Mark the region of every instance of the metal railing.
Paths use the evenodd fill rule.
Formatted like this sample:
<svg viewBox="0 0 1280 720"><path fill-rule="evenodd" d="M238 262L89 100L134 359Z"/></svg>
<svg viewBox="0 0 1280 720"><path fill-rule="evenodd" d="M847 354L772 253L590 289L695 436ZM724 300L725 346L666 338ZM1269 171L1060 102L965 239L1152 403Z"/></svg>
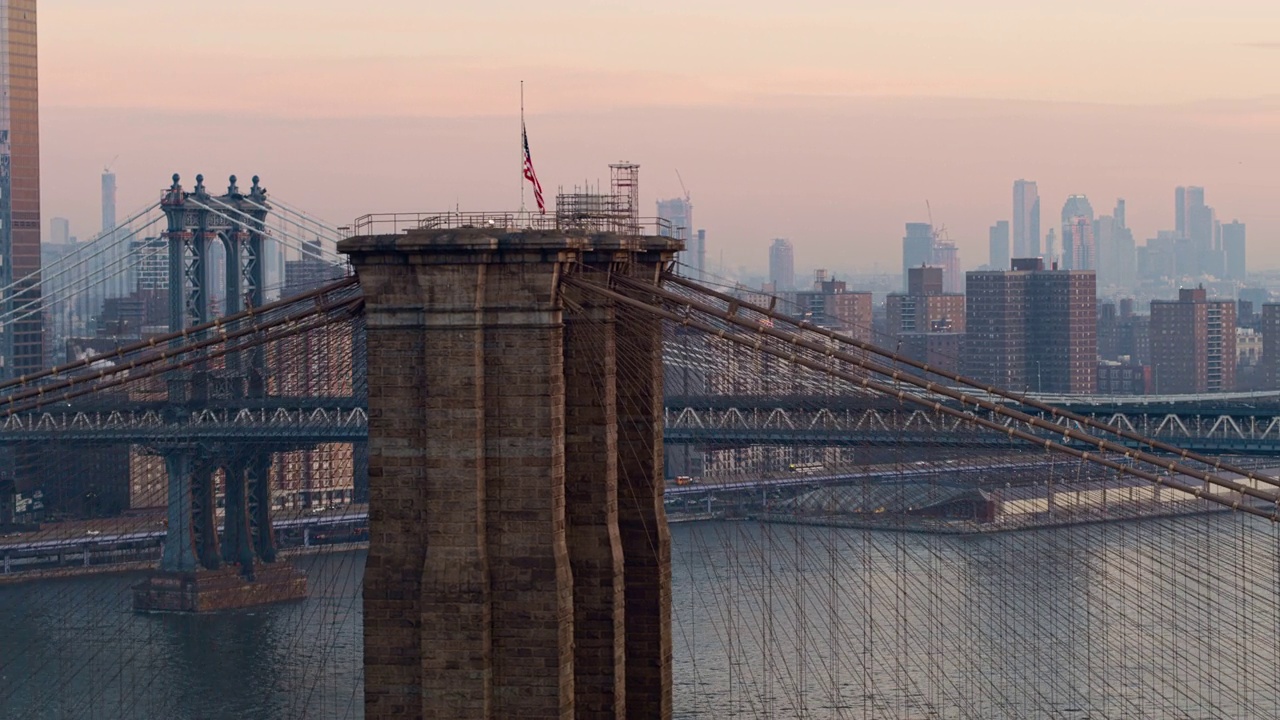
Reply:
<svg viewBox="0 0 1280 720"><path fill-rule="evenodd" d="M446 212L383 213L367 214L355 219L351 225L338 228L344 238L375 235L398 234L414 230L433 230L479 228L514 231L548 231L572 234L587 234L610 233L670 237L684 240L685 228L676 228L665 218L563 213L544 215L528 211L509 212Z"/></svg>

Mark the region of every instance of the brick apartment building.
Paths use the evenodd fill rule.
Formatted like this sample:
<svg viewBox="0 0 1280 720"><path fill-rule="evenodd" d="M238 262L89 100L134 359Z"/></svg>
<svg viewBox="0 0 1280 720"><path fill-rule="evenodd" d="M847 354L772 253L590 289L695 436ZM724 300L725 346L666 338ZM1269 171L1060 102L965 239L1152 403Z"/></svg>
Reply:
<svg viewBox="0 0 1280 720"><path fill-rule="evenodd" d="M1153 392L1160 394L1228 392L1235 390L1236 354L1236 306L1234 302L1209 300L1203 287L1191 289L1181 289L1177 301L1152 300L1150 304L1150 336Z"/></svg>
<svg viewBox="0 0 1280 720"><path fill-rule="evenodd" d="M966 274L966 334L963 357L964 372L974 379L1015 390L1050 393L1095 394L1097 387L1097 334L1096 277L1093 271L1046 270L1041 258L1014 258L1009 271L972 271Z"/></svg>
<svg viewBox="0 0 1280 720"><path fill-rule="evenodd" d="M888 332L900 352L916 360L952 371L959 371L965 328L965 298L964 294L944 292L944 268L922 266L908 269L908 292L888 294L886 301L886 323Z"/></svg>

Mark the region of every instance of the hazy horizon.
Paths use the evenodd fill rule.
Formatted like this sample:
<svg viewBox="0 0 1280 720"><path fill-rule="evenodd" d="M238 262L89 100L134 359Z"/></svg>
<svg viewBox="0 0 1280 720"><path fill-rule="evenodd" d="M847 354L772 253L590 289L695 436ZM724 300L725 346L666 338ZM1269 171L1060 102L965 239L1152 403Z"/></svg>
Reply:
<svg viewBox="0 0 1280 720"><path fill-rule="evenodd" d="M120 217L153 201L175 171L189 187L200 172L212 189L259 173L270 192L340 226L367 212L516 208L519 203L519 80L524 80L532 157L547 193L607 178L607 163L625 159L641 164L642 213L652 214L656 198L681 195L676 169L692 194L696 226L707 229L709 256L763 269L772 237L791 238L799 267L900 269L903 223L934 219L960 247L964 267L986 263L988 226L1011 215L1012 182L1021 177L1039 182L1044 232L1054 225L1067 194L1086 193L1100 216L1124 196L1138 244L1174 225L1173 194L1177 185L1202 185L1220 220L1248 223L1250 269L1280 266L1280 194L1273 174L1280 164L1280 12L1275 3L1223 2L1210 9L1178 0L1153 17L1136 2L1085 1L1067 11L982 0L960 9L936 0L918 0L885 9L874 3L797 2L786 8L708 0L691 5L547 2L537 7L502 1L439 9L397 0L354 11L348 4L279 0L269 8L239 0L202 12L198 33L171 33L191 21L188 8L122 0L107 7L84 0L46 1L41 7L43 227L47 238L50 217L67 217L82 240L98 231L100 172L116 155ZM101 27L129 27L130 33L103 34Z"/></svg>

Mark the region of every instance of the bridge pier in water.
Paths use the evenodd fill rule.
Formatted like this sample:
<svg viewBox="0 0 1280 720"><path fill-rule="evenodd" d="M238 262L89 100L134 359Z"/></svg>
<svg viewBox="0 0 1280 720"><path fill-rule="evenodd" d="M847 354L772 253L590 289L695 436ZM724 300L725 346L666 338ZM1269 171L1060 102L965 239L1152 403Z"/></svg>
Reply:
<svg viewBox="0 0 1280 720"><path fill-rule="evenodd" d="M351 238L339 246L355 263L365 297L369 401L370 548L364 587L366 718L670 718L671 710L670 548L662 502L660 324L636 319L603 301L561 290L561 278L591 266L653 279L680 246L675 240L627 234L578 235L561 232L466 228Z"/></svg>
<svg viewBox="0 0 1280 720"><path fill-rule="evenodd" d="M134 589L134 610L142 611L204 612L241 608L302 598L307 592L306 576L286 562L276 562L275 538L271 529L269 482L270 455L262 451L241 459L225 448L179 447L164 451L168 483L168 506L167 529L160 567ZM224 507L222 537L220 541L216 519L217 477L222 476Z"/></svg>

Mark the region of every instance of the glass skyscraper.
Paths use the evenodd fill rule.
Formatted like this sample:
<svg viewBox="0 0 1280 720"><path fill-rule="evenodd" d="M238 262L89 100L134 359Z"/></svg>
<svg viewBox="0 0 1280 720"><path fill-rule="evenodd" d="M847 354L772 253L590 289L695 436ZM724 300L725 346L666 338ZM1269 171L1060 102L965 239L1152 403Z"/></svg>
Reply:
<svg viewBox="0 0 1280 720"><path fill-rule="evenodd" d="M1019 179L1014 183L1013 192L1012 248L1013 258L1031 258L1041 256L1040 231L1040 201L1036 182Z"/></svg>
<svg viewBox="0 0 1280 720"><path fill-rule="evenodd" d="M0 288L6 288L0 303L3 320L0 326L0 377L12 377L42 369L44 355L40 295L41 233L39 155L36 0L0 0L0 81L4 84L0 98Z"/></svg>

